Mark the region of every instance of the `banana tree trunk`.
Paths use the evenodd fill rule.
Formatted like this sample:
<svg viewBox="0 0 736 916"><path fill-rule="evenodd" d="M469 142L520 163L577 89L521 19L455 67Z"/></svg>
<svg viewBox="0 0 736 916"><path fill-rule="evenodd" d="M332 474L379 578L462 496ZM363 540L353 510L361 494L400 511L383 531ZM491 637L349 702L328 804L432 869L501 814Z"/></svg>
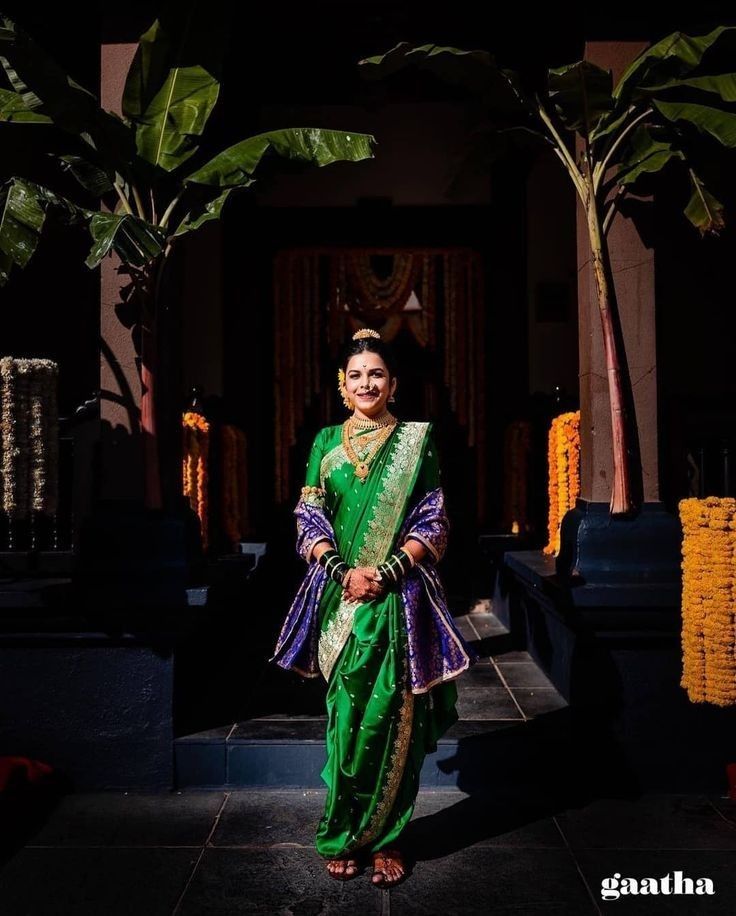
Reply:
<svg viewBox="0 0 736 916"><path fill-rule="evenodd" d="M142 385L141 404L141 430L143 450L144 474L144 501L146 509L160 509L162 505L162 497L159 454L159 440L156 413L156 387L158 364L155 319L151 309L142 322L141 335L141 381Z"/></svg>
<svg viewBox="0 0 736 916"><path fill-rule="evenodd" d="M620 355L614 325L614 315L618 315L618 306L610 263L610 254L603 235L597 199L593 191L591 175L586 175L587 195L586 212L603 338L606 369L608 381L612 436L613 480L610 507L611 514L627 514L635 508L633 497L630 460L629 421L625 405Z"/></svg>

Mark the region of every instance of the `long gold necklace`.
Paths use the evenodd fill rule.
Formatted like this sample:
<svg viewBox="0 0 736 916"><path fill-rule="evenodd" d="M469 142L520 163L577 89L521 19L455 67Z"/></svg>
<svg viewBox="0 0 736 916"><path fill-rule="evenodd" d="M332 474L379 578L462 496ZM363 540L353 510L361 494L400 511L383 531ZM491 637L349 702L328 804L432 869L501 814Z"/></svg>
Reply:
<svg viewBox="0 0 736 916"><path fill-rule="evenodd" d="M375 431L365 435L372 440L369 453L362 459L356 453L350 441L350 435L356 424L354 418L350 418L344 422L342 432L342 442L344 450L348 458L355 468L354 474L364 484L370 470L370 466L375 456L392 432L398 421L390 414L390 419L376 424Z"/></svg>

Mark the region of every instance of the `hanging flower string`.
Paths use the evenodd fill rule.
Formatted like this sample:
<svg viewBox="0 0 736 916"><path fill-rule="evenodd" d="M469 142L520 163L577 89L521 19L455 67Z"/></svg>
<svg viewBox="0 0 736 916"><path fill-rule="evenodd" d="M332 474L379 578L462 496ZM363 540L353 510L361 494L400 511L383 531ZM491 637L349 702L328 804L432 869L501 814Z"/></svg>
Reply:
<svg viewBox="0 0 736 916"><path fill-rule="evenodd" d="M247 528L247 495L246 440L245 433L234 425L225 424L221 429L222 442L223 477L222 492L222 505L223 525L228 542L232 545L243 539Z"/></svg>
<svg viewBox="0 0 736 916"><path fill-rule="evenodd" d="M683 530L682 553L682 626L681 635L683 662L681 683L691 702L728 706L736 703L736 660L734 649L736 642L736 498L708 497L704 499L688 498L679 502L679 511Z"/></svg>
<svg viewBox="0 0 736 916"><path fill-rule="evenodd" d="M199 517L203 549L208 547L208 468L210 423L201 415L194 412L185 412L182 419L183 435L183 493L188 499L191 507Z"/></svg>
<svg viewBox="0 0 736 916"><path fill-rule="evenodd" d="M58 419L57 396L58 366L52 360L3 357L0 362L0 467L2 510L11 519L26 519L31 513L51 515L56 512L58 501Z"/></svg>
<svg viewBox="0 0 736 916"><path fill-rule="evenodd" d="M526 533L529 529L528 506L528 476L531 440L531 425L528 421L516 420L509 424L505 432L504 441L504 475L505 479L504 496L504 520L506 529L513 534Z"/></svg>
<svg viewBox="0 0 736 916"><path fill-rule="evenodd" d="M573 507L580 493L580 411L563 413L552 420L548 440L548 485L549 507L548 530L549 542L544 548L544 553L550 555L558 555L560 548L560 528L563 517Z"/></svg>

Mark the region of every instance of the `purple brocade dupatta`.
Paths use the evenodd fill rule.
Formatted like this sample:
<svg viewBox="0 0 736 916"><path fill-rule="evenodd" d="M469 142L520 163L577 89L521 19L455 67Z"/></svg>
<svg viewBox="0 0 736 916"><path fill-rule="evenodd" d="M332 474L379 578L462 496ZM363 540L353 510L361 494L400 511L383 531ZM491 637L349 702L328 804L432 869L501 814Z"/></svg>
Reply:
<svg viewBox="0 0 736 916"><path fill-rule="evenodd" d="M445 552L449 525L445 511L443 490L438 487L425 495L406 518L397 538L397 544L403 544L408 537L416 538L428 548L429 554L425 561L418 563L402 583L401 596L405 613L411 690L416 694L427 692L436 684L456 677L475 660L475 654L465 642L456 627L448 608L445 593L434 565ZM282 667L295 670L306 677L316 677L320 673L317 659L319 635L318 608L326 580L325 570L318 563L311 563L284 622L272 660ZM335 543L334 530L323 510L300 499L294 513L297 519L297 551L304 560L308 558L315 543L324 537Z"/></svg>

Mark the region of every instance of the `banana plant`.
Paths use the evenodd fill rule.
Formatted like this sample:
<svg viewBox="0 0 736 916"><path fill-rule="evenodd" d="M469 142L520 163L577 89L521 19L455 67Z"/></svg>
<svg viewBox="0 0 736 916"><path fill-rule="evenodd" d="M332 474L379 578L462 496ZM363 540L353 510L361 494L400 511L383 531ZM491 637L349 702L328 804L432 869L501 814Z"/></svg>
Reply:
<svg viewBox="0 0 736 916"><path fill-rule="evenodd" d="M714 162L726 151L736 148L736 28L720 26L699 37L674 32L640 53L613 87L612 73L584 60L548 71L543 79L532 81L524 74L500 67L487 51L401 43L388 52L359 62L368 78L386 78L409 66L419 67L466 90L484 104L490 126L478 131L486 164L519 150L552 150L568 176L585 212L604 344L612 427L613 475L610 509L612 515L630 514L639 508L641 467L634 467L635 419L626 396L625 353L618 331L620 324L608 242L609 229L628 197L648 189L666 169L690 188L683 214L702 235L719 233L725 223L724 207L714 183Z"/></svg>
<svg viewBox="0 0 736 916"><path fill-rule="evenodd" d="M7 280L10 269L26 267L37 247L49 214L86 227L92 241L85 264L92 270L114 251L130 279L140 351L140 428L144 451L146 507L162 507L159 432L162 406L157 397L157 372L164 341L158 331L165 267L181 238L220 218L230 195L252 186L265 160L275 158L322 166L341 161L357 161L372 157L374 139L371 135L315 128L287 128L247 137L213 154L205 149L205 128L218 100L227 33L225 20L211 13L196 16L196 2L174 4L170 14L162 14L141 37L125 82L121 116L104 110L95 95L74 81L13 21L0 15L0 64L8 81L0 90L0 131L10 133L14 126L39 132L35 139L54 162L58 186L33 174L12 175L0 188L0 286Z"/></svg>

